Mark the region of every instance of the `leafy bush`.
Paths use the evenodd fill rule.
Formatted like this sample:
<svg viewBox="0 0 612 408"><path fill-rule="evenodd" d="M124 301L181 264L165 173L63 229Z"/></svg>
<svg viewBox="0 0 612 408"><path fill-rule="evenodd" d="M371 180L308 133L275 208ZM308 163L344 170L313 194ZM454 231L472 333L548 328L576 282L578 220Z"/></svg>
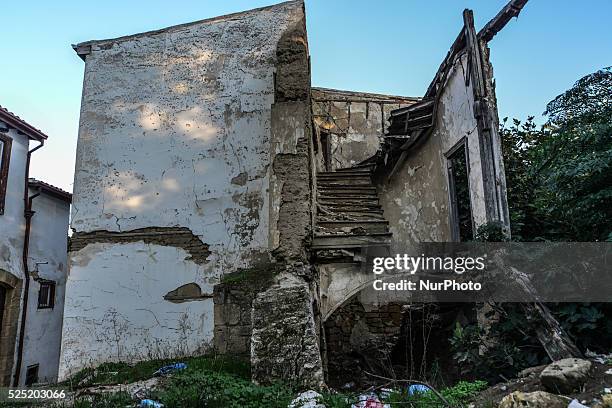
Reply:
<svg viewBox="0 0 612 408"><path fill-rule="evenodd" d="M578 347L584 352L588 349L598 352L605 353L609 353L612 342L612 322L608 316L612 316L612 303L561 303L559 304L549 305L552 312L566 331L573 339Z"/></svg>

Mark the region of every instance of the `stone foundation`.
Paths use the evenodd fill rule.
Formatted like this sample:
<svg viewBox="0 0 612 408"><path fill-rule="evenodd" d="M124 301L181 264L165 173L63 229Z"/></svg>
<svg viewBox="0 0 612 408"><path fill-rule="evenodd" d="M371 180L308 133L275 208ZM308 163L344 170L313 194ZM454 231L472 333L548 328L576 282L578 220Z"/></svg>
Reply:
<svg viewBox="0 0 612 408"><path fill-rule="evenodd" d="M258 295L253 304L253 332L251 350L252 376L255 383L269 383L280 380L287 381L306 387L316 387L323 384L323 368L315 322L311 293L309 287L304 283L300 283L298 278L290 278L291 282L277 285Z"/></svg>
<svg viewBox="0 0 612 408"><path fill-rule="evenodd" d="M246 357L250 356L252 324L251 323L251 311L253 298L253 294L246 291L221 284L216 286L213 293L215 323L214 328L214 346L216 351L222 354L230 354L234 356Z"/></svg>

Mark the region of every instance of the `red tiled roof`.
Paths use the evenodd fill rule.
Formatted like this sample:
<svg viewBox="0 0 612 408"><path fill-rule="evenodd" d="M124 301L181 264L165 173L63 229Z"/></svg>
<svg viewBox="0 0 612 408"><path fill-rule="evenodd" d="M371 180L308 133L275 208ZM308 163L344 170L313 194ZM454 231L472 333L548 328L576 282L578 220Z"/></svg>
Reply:
<svg viewBox="0 0 612 408"><path fill-rule="evenodd" d="M30 139L42 141L47 139L48 136L38 129L33 127L18 116L8 110L0 105L0 121L4 122L9 126L28 136Z"/></svg>

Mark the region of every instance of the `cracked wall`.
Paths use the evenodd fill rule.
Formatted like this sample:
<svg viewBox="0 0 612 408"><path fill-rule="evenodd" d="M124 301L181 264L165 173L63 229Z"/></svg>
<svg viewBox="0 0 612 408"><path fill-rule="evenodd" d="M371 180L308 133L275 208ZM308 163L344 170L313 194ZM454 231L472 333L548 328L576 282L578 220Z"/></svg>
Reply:
<svg viewBox="0 0 612 408"><path fill-rule="evenodd" d="M304 97L288 81L279 94L277 85L284 74L277 70L277 61L292 57L277 52L277 43L303 21L303 3L298 1L121 38L80 44L77 49L86 59L77 157L72 218L73 237L63 334L60 378L84 366L110 361L195 354L213 342L213 299L207 296L189 302L169 302L162 297L185 284L197 283L203 295L211 295L220 276L251 265L254 259L276 257L303 258L298 248L308 235L309 223L302 223L291 236L282 236L282 223L303 213L310 219L310 207L300 202L310 179L299 180L299 195L293 190L290 170L308 163L308 120L304 117L288 124L289 130L279 133L274 130L278 116L273 107L280 94L287 102ZM294 82L309 81L309 75L292 70L291 60L284 68ZM176 232L160 238L159 231ZM149 234L139 237L132 236L145 231ZM294 60L293 68L302 63Z"/></svg>

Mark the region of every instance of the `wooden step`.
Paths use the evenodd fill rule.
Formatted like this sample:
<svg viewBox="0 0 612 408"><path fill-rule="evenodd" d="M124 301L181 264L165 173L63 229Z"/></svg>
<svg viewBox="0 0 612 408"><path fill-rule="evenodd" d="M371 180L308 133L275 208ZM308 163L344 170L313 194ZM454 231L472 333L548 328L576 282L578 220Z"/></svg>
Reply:
<svg viewBox="0 0 612 408"><path fill-rule="evenodd" d="M350 171L346 171L338 172L321 172L317 173L317 178L340 178L359 177L366 178L370 179L371 177L369 171Z"/></svg>
<svg viewBox="0 0 612 408"><path fill-rule="evenodd" d="M319 196L318 202L323 203L329 202L333 202L344 203L342 202L350 203L354 203L362 201L365 203L369 203L378 204L379 200L377 195L363 196L349 195L351 196L346 196L334 197L322 196L324 197Z"/></svg>
<svg viewBox="0 0 612 408"><path fill-rule="evenodd" d="M372 182L368 179L354 177L350 178L344 179L317 179L317 187L328 187L333 188L343 186L354 186L373 187Z"/></svg>
<svg viewBox="0 0 612 408"><path fill-rule="evenodd" d="M377 247L390 245L390 241L391 233L374 233L361 235L349 234L327 235L315 235L311 248L317 250L317 249L350 248Z"/></svg>
<svg viewBox="0 0 612 408"><path fill-rule="evenodd" d="M371 173L371 169L375 166L372 164L368 165L358 165L354 167L336 169L335 172L350 172Z"/></svg>
<svg viewBox="0 0 612 408"><path fill-rule="evenodd" d="M321 208L336 211L360 211L379 210L382 212L382 208L380 204L374 203L352 202L336 202L338 201L330 202L331 201L323 202L318 201L318 204Z"/></svg>
<svg viewBox="0 0 612 408"><path fill-rule="evenodd" d="M334 170L337 171L356 169L369 168L374 167L376 163L372 162L361 162L359 163L354 165L350 167L342 168L338 168Z"/></svg>
<svg viewBox="0 0 612 408"><path fill-rule="evenodd" d="M354 211L348 212L333 212L327 213L319 211L316 218L322 222L329 221L337 221L341 222L346 221L366 221L370 220L383 221L385 220L381 212L371 212L373 211L365 212Z"/></svg>
<svg viewBox="0 0 612 408"><path fill-rule="evenodd" d="M332 198L336 197L340 198L344 197L369 198L378 198L377 192L365 191L361 191L341 190L339 191L327 189L325 190L318 190L317 196L321 198Z"/></svg>
<svg viewBox="0 0 612 408"><path fill-rule="evenodd" d="M326 235L341 232L348 234L354 234L358 232L367 234L388 232L388 222L383 220L352 221L322 221L318 220L316 224L315 234Z"/></svg>
<svg viewBox="0 0 612 408"><path fill-rule="evenodd" d="M383 210L380 205L324 205L320 204L320 209L336 214L354 212L367 212L383 214Z"/></svg>
<svg viewBox="0 0 612 408"><path fill-rule="evenodd" d="M377 189L370 185L346 185L340 184L332 187L322 186L317 186L317 190L321 192L326 191L332 191L343 192L347 191L359 193L359 192L372 193L377 193Z"/></svg>

